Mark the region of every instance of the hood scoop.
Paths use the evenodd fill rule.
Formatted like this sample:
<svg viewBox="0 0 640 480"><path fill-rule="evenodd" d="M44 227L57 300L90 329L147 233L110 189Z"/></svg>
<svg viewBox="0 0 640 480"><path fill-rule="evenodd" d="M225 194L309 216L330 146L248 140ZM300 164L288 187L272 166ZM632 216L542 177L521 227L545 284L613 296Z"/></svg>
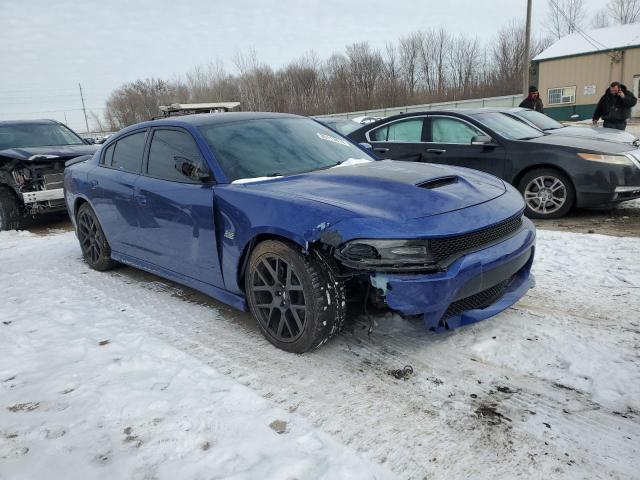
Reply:
<svg viewBox="0 0 640 480"><path fill-rule="evenodd" d="M417 187L422 188L433 190L439 188L449 185L454 184L458 182L458 176L445 176L447 177L442 177L430 180L416 184Z"/></svg>

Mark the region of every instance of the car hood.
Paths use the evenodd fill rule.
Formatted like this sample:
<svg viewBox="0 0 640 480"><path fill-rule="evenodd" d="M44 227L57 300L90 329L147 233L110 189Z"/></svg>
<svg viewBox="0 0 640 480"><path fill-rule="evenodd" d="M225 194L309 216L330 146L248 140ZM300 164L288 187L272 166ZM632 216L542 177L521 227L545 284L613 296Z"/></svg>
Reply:
<svg viewBox="0 0 640 480"><path fill-rule="evenodd" d="M398 221L432 216L466 208L489 201L504 194L506 190L504 182L496 177L470 169L432 164L385 160L329 169L252 183L246 183L237 186L289 198L296 197L319 202L348 210L362 216L372 216Z"/></svg>
<svg viewBox="0 0 640 480"><path fill-rule="evenodd" d="M44 155L53 155L63 160L74 158L83 155L93 154L101 146L95 145L64 145L60 146L27 147L0 150L0 157L10 158L18 160L28 161L33 157L33 161L49 161Z"/></svg>
<svg viewBox="0 0 640 480"><path fill-rule="evenodd" d="M545 145L550 145L570 148L575 150L584 151L599 152L607 154L618 154L629 151L630 147L628 144L616 142L577 136L571 136L551 134L527 140L524 142Z"/></svg>
<svg viewBox="0 0 640 480"><path fill-rule="evenodd" d="M637 140L635 136L628 132L609 128L603 128L584 125L580 126L574 125L556 129L546 130L546 133L576 137L585 137L597 140L601 140L618 142L630 144Z"/></svg>

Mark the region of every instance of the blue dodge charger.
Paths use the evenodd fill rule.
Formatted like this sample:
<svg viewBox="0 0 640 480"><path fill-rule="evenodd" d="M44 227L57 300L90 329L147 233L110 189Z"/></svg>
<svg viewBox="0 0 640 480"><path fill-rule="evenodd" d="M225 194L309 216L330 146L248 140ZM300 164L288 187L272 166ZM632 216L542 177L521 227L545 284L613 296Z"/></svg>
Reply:
<svg viewBox="0 0 640 480"><path fill-rule="evenodd" d="M472 323L496 314L521 299L533 282L530 272L535 250L535 228L523 215L524 203L517 190L496 177L465 168L375 159L364 146L357 145L313 120L292 115L265 113L227 113L168 118L133 125L112 136L95 155L68 165L65 171L65 198L86 263L102 272L122 262L184 284L240 309L250 310L267 339L278 347L295 353L317 348L341 330L349 303L357 301L423 318L426 327L438 331Z"/></svg>

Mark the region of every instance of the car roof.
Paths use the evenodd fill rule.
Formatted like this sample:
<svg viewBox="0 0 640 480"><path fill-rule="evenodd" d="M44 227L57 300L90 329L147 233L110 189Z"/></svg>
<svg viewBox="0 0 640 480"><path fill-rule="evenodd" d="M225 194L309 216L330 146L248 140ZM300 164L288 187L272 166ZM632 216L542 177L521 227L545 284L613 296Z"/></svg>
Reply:
<svg viewBox="0 0 640 480"><path fill-rule="evenodd" d="M429 116L442 115L456 115L462 117L467 117L483 113L513 113L521 111L528 110L520 107L484 107L480 108L449 108L417 111L407 112L382 118L374 122L362 125L364 126L356 131L362 131L366 127L372 129L380 125L383 125L389 121L416 116L431 115Z"/></svg>
<svg viewBox="0 0 640 480"><path fill-rule="evenodd" d="M457 108L445 109L442 111L452 112L471 115L483 113L495 112L500 113L513 113L521 111L528 110L520 107L480 107L478 108Z"/></svg>
<svg viewBox="0 0 640 480"><path fill-rule="evenodd" d="M61 124L57 121L52 119L34 119L32 120L4 120L0 121L0 125L23 125L44 124Z"/></svg>
<svg viewBox="0 0 640 480"><path fill-rule="evenodd" d="M279 118L304 118L297 115L268 112L220 112L222 113L200 114L195 114L163 118L137 124L137 126L172 125L180 123L197 126L219 124L223 124L237 121Z"/></svg>

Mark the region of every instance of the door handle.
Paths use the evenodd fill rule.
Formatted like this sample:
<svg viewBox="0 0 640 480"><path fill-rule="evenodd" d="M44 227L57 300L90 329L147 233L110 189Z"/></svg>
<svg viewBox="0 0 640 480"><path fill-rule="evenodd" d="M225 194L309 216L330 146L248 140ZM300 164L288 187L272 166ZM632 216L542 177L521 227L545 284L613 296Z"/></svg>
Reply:
<svg viewBox="0 0 640 480"><path fill-rule="evenodd" d="M429 153L438 154L438 155L446 153L446 150L444 149L427 149L426 152Z"/></svg>
<svg viewBox="0 0 640 480"><path fill-rule="evenodd" d="M385 153L389 151L389 148L381 147L377 147L379 148L374 148L374 151L380 153Z"/></svg>
<svg viewBox="0 0 640 480"><path fill-rule="evenodd" d="M147 204L147 197L144 195L134 195L134 197L136 201L139 205L143 206Z"/></svg>
<svg viewBox="0 0 640 480"><path fill-rule="evenodd" d="M96 180L91 180L89 183L89 185L91 189L95 189L98 185L98 181Z"/></svg>

